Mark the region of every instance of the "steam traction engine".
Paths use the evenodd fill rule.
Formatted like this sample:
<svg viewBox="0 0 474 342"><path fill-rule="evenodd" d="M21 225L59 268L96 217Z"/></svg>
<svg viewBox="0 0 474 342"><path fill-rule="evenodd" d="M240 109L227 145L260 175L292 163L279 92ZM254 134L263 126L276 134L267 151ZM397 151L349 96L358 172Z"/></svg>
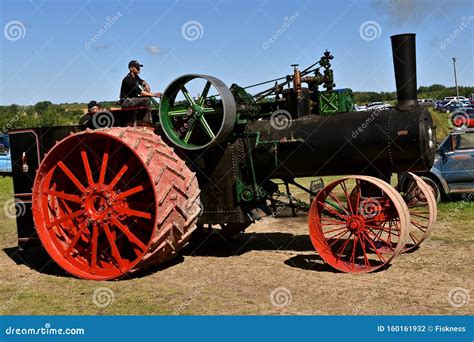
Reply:
<svg viewBox="0 0 474 342"><path fill-rule="evenodd" d="M395 188L388 184L392 173L429 170L433 162L435 150L435 132L429 112L416 103L415 34L392 36L398 104L395 108L355 113L350 89L335 90L330 62L332 57L328 51L315 65L300 71L295 64L293 74L277 80L269 89L252 96L236 83L229 88L217 78L205 75L185 75L172 82L164 92L159 111L139 108L101 112L88 121L89 127L54 127L11 131L16 202L32 208L17 218L19 244L23 249L40 242L52 258L66 271L78 277L99 280L116 278L150 265L164 262L177 254L197 228L206 225L219 226L226 237L242 231L256 219L256 209L275 212L272 196L279 192L275 179L300 187L314 197L309 212L309 228L311 241L322 258L336 269L347 272L369 272L385 266L399 253L414 248L427 237L436 219L436 202L427 185L415 175L409 173L404 183ZM295 178L317 176L351 174L329 184L318 192L296 183ZM150 113L155 124L140 124L140 118ZM190 96L190 90L199 88L200 96Z"/></svg>

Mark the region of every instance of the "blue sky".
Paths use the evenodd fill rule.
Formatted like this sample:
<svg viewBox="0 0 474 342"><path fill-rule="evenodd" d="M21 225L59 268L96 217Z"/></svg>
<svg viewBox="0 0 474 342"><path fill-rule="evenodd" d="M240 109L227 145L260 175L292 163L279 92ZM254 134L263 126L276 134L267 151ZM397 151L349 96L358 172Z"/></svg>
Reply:
<svg viewBox="0 0 474 342"><path fill-rule="evenodd" d="M458 81L459 85L474 85L474 4L473 0L431 1L390 0L380 1L365 0L347 1L292 1L274 0L270 1L190 0L173 1L117 0L97 1L75 0L68 1L50 0L1 0L1 23L3 34L0 38L0 104L33 104L42 100L49 100L55 103L112 100L117 99L121 81L127 72L128 60L137 59L144 65L141 76L151 84L153 91L162 91L175 78L186 73L201 73L216 76L230 86L234 82L244 86L291 73L290 64L297 63L303 68L318 60L326 48L334 55L333 65L337 87L349 87L355 90L394 91L395 87L389 36L393 34L412 32L417 34L417 51L418 85L444 84L449 86L454 84L452 64L452 57L457 57Z"/></svg>

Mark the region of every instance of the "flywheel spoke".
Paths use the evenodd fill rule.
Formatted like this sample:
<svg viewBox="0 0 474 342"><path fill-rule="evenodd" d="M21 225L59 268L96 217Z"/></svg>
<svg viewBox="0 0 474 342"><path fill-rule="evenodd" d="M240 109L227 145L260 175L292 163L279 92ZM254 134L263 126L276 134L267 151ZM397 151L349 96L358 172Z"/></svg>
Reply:
<svg viewBox="0 0 474 342"><path fill-rule="evenodd" d="M200 98L199 97L198 104L201 106L203 106L208 95L208 93L212 84L211 83L210 81L207 81Z"/></svg>
<svg viewBox="0 0 474 342"><path fill-rule="evenodd" d="M180 85L182 86L180 88L184 96L190 105L195 105L195 102L191 95L190 95L188 91L184 85Z"/></svg>
<svg viewBox="0 0 474 342"><path fill-rule="evenodd" d="M196 118L193 118L192 122L189 125L188 129L184 138L183 139L184 142L187 143L189 142L189 138L190 139L194 129L195 125L197 121Z"/></svg>
<svg viewBox="0 0 474 342"><path fill-rule="evenodd" d="M200 118L199 116L199 120L201 124L201 125L205 131L208 136L212 139L216 139L214 138L216 137L209 125L207 121L204 117L205 116L201 116Z"/></svg>
<svg viewBox="0 0 474 342"><path fill-rule="evenodd" d="M188 116L188 110L184 109L180 109L178 110L172 110L168 112L168 115L172 117L184 117Z"/></svg>

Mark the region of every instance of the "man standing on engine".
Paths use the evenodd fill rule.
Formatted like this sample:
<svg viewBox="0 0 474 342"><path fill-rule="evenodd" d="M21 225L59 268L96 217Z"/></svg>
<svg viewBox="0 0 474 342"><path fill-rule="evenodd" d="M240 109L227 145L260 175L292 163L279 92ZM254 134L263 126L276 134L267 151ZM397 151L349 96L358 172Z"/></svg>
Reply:
<svg viewBox="0 0 474 342"><path fill-rule="evenodd" d="M122 82L120 94L120 101L122 108L137 107L148 107L150 104L150 97L161 97L162 93L153 93L150 91L150 87L148 83L144 80L139 77L140 70L142 66L137 60L133 60L128 63L129 73L125 77Z"/></svg>

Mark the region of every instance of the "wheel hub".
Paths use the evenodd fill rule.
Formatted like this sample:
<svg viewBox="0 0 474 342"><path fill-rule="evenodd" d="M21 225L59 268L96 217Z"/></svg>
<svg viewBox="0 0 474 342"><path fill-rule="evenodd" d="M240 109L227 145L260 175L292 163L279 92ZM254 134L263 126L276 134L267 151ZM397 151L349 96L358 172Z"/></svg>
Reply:
<svg viewBox="0 0 474 342"><path fill-rule="evenodd" d="M347 218L346 222L346 226L349 230L354 231L361 231L365 230L365 220L363 216L359 215L354 215L356 216L351 216Z"/></svg>
<svg viewBox="0 0 474 342"><path fill-rule="evenodd" d="M420 202L425 203L427 200L425 195L418 185L414 191L415 198L416 198L418 202Z"/></svg>
<svg viewBox="0 0 474 342"><path fill-rule="evenodd" d="M204 112L204 111L203 107L197 104L193 105L189 108L192 110L192 114L196 115L198 117L202 116Z"/></svg>
<svg viewBox="0 0 474 342"><path fill-rule="evenodd" d="M117 216L117 208L124 205L123 200L117 200L118 192L111 189L104 185L94 185L86 188L81 198L82 206L81 204L81 209L87 220L85 221L105 223L109 223L112 217Z"/></svg>

